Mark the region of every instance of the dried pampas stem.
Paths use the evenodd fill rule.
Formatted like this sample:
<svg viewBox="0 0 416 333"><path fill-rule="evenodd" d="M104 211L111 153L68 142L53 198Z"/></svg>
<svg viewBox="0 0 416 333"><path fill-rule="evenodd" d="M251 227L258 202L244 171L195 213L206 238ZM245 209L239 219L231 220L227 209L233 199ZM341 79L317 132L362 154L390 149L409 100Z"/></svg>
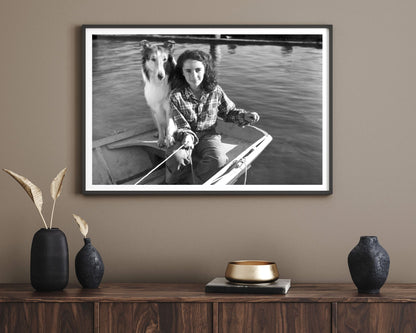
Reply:
<svg viewBox="0 0 416 333"><path fill-rule="evenodd" d="M81 217L74 214L73 215L75 221L79 226L80 230L84 237L85 238L86 238L88 231L88 225L85 220L81 218Z"/></svg>
<svg viewBox="0 0 416 333"><path fill-rule="evenodd" d="M46 222L42 213L43 199L41 190L28 179L27 178L7 169L3 169L3 170L15 179L23 188L27 193L31 199L34 203L42 219L46 229L48 229Z"/></svg>
<svg viewBox="0 0 416 333"><path fill-rule="evenodd" d="M52 225L55 207L57 198L60 196L62 188L63 180L67 170L67 168L63 168L54 179L51 184L50 189L51 196L53 200L53 204L50 221L50 228L52 228Z"/></svg>

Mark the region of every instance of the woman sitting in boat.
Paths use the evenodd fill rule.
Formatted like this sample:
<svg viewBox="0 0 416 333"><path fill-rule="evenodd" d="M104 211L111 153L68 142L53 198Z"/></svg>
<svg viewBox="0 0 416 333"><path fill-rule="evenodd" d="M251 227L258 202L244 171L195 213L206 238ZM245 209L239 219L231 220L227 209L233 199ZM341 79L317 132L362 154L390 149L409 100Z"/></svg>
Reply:
<svg viewBox="0 0 416 333"><path fill-rule="evenodd" d="M237 108L217 83L216 76L211 56L207 53L199 50L187 50L180 55L177 61L177 66L174 73L173 88L170 98L170 104L172 116L177 128L175 135L175 144L168 148L167 155L171 154L180 147L184 145L167 163L166 184L202 184L212 176L227 163L227 156L221 141L221 137L216 131L217 117L221 117L224 121L236 123L240 126L256 123L259 119L259 115L255 112L250 112ZM191 174L191 167L192 157L198 161L193 167L193 171Z"/></svg>

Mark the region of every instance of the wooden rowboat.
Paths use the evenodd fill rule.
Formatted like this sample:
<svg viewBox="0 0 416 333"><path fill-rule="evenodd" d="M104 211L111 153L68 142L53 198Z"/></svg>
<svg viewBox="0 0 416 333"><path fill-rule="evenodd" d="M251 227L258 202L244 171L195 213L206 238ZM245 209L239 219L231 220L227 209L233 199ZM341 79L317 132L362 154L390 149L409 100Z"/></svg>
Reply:
<svg viewBox="0 0 416 333"><path fill-rule="evenodd" d="M92 185L132 185L132 191L139 190L147 185L154 185L163 184L165 179L165 168L163 162L166 153L164 149L157 146L157 141L155 137L156 129L150 120L139 125L137 129L131 130L109 137L98 140L93 142L92 165ZM234 184L251 167L254 160L258 157L271 141L272 137L266 132L254 126L239 127L234 124L218 120L216 131L222 135L222 141L226 148L229 162L202 185L227 185ZM158 164L162 164L157 170L152 171Z"/></svg>

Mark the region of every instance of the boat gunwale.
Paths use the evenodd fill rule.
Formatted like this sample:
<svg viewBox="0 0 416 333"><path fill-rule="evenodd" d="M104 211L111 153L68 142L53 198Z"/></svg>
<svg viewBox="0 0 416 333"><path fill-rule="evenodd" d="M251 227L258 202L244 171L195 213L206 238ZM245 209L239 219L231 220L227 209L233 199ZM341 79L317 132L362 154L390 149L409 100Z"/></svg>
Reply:
<svg viewBox="0 0 416 333"><path fill-rule="evenodd" d="M215 174L202 185L225 185L228 183L223 179L227 179L231 178L228 182L233 179L238 175L226 178L225 177L226 175L230 175L233 170L240 170L239 173L243 172L245 168L237 167L233 167L233 165L248 158L250 160L242 162L250 168L251 164L268 145L272 141L272 137L266 132L256 127L255 128L261 131L264 135L245 149L239 154L231 160ZM259 152L260 146L262 148ZM222 184L225 182L226 184Z"/></svg>

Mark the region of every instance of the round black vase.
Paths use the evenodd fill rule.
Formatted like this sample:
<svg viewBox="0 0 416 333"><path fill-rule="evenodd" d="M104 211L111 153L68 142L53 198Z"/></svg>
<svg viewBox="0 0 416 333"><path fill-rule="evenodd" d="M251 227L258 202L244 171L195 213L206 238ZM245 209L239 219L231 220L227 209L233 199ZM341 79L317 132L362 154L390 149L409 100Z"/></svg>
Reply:
<svg viewBox="0 0 416 333"><path fill-rule="evenodd" d="M384 284L388 275L390 263L390 259L386 250L380 245L376 236L361 236L358 244L353 248L348 257L348 265L352 279L357 288L359 293L365 293L374 294L379 293L380 289Z"/></svg>
<svg viewBox="0 0 416 333"><path fill-rule="evenodd" d="M98 287L101 282L104 272L104 265L101 257L99 253L91 243L90 238L84 238L84 242L85 244L81 250L77 253L75 260L75 265L76 275L81 285L85 288L93 289Z"/></svg>
<svg viewBox="0 0 416 333"><path fill-rule="evenodd" d="M69 272L68 249L67 240L64 233L57 228L48 229L43 228L36 232L33 238L31 250L30 273L31 284L37 291L54 291L63 289L67 286L69 277Z"/></svg>

